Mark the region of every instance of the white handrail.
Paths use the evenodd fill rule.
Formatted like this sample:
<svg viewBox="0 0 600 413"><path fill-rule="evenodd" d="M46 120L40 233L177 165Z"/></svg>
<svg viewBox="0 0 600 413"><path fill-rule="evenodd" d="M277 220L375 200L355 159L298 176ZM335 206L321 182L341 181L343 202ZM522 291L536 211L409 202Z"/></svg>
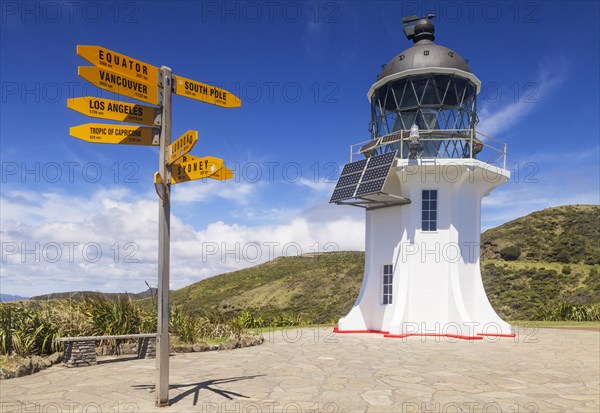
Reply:
<svg viewBox="0 0 600 413"><path fill-rule="evenodd" d="M467 141L469 148L469 159L476 159L478 154L482 154L486 150L490 150L494 153L484 162L489 163L502 159L502 167L506 169L506 144L499 140L491 137L473 129L443 129L439 130L420 130L420 141ZM400 142L401 143L409 141L408 130L400 130L377 138L375 139L381 139L379 144L368 150L372 150L392 144ZM361 155L360 149L374 140L373 139L350 145L350 162L352 162L355 155ZM431 159L456 159L460 157L446 156L443 155L449 151L447 146L443 151L438 150L437 156L431 157ZM398 135L398 139L384 143L380 142L387 137L393 135ZM404 145L400 144L400 158L404 158L403 149ZM476 154L474 150L480 144L481 148ZM448 136L438 136L440 135L450 135ZM477 139L481 137L484 139ZM459 144L455 142L454 145Z"/></svg>

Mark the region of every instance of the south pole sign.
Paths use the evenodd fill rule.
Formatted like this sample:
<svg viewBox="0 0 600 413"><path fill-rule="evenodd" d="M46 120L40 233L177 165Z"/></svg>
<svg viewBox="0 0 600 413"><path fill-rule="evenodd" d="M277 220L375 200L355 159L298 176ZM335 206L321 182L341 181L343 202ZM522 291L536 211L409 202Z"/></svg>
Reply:
<svg viewBox="0 0 600 413"><path fill-rule="evenodd" d="M206 178L221 180L227 180L233 178L233 172L225 167L223 160L209 155L201 158L188 154L198 140L197 131L190 130L171 144L172 116L172 95L176 94L221 107L230 108L241 107L241 100L230 92L201 82L173 75L171 69L165 66L157 67L114 51L99 46L77 45L77 54L94 65L78 67L78 75L100 88L157 106L150 106L93 97L72 98L67 101L68 108L91 117L137 124L135 125L88 123L70 128L70 135L78 139L94 143L147 146L157 146L159 150L159 170L154 175L153 181L159 197L158 307L157 353L155 375L155 402L158 407L169 406L169 331L170 227L170 185Z"/></svg>

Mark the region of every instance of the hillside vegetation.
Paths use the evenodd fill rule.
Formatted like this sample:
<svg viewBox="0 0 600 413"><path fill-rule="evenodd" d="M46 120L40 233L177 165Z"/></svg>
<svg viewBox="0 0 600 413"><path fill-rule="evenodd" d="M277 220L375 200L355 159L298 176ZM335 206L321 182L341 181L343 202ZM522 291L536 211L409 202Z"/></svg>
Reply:
<svg viewBox="0 0 600 413"><path fill-rule="evenodd" d="M111 300L116 300L125 295L135 300L153 296L156 295L157 289L155 288L150 289L139 293L107 293L87 291L77 291L53 293L31 297L30 300L36 301L59 300L67 300L65 299L80 301L90 296L101 296Z"/></svg>
<svg viewBox="0 0 600 413"><path fill-rule="evenodd" d="M217 311L227 318L235 316L244 310L254 315L261 315L267 324L281 317L299 317L302 321L314 323L334 322L351 308L359 292L364 270L364 252L337 252L309 256L289 257L281 257L267 263L246 269L213 277L172 292L171 298L173 305L179 307L186 313L196 315L206 315Z"/></svg>
<svg viewBox="0 0 600 413"><path fill-rule="evenodd" d="M514 220L484 232L481 237L482 259L496 259L501 258L501 252L504 248L516 246L521 250L517 260L568 263L583 263L593 265L600 264L600 206L588 205L573 205L545 209Z"/></svg>

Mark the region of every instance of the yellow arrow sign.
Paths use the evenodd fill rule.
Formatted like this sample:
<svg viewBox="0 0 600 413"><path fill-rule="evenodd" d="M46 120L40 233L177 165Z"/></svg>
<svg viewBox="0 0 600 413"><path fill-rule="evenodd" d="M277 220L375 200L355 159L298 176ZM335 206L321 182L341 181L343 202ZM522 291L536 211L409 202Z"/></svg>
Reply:
<svg viewBox="0 0 600 413"><path fill-rule="evenodd" d="M68 99L67 104L68 108L89 116L93 117L153 126L159 112L158 108L100 98L88 96L83 97Z"/></svg>
<svg viewBox="0 0 600 413"><path fill-rule="evenodd" d="M174 93L183 96L198 100L207 103L223 107L230 108L241 107L241 100L230 92L226 90L179 76L175 76L175 88Z"/></svg>
<svg viewBox="0 0 600 413"><path fill-rule="evenodd" d="M158 86L158 75L159 71L158 67L153 66L146 63L119 53L97 46L77 45L77 54L91 63L96 66L125 75L129 77L153 86Z"/></svg>
<svg viewBox="0 0 600 413"><path fill-rule="evenodd" d="M80 66L78 69L78 75L100 88L139 100L154 104L158 104L158 89L156 85L149 85L115 72L111 72L101 68L88 66Z"/></svg>
<svg viewBox="0 0 600 413"><path fill-rule="evenodd" d="M233 171L224 166L222 168L214 174L209 176L209 178L219 180L225 180L232 179L234 175Z"/></svg>
<svg viewBox="0 0 600 413"><path fill-rule="evenodd" d="M175 184L188 181L211 177L213 175L223 168L223 160L221 159L209 156L201 158L190 155L183 155L172 167L171 173L172 175L171 184Z"/></svg>
<svg viewBox="0 0 600 413"><path fill-rule="evenodd" d="M196 143L198 139L198 132L193 130L189 130L170 145L168 146L167 153L167 165L171 165L177 160L188 153L189 153Z"/></svg>
<svg viewBox="0 0 600 413"><path fill-rule="evenodd" d="M110 124L101 124L89 123L70 128L70 135L74 137L85 141L97 143L154 146L159 145L159 133L157 129L146 127Z"/></svg>

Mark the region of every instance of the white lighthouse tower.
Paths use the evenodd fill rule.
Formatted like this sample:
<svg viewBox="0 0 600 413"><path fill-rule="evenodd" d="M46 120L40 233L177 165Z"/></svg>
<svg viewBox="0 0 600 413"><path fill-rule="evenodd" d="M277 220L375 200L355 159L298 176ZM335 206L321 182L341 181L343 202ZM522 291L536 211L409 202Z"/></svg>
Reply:
<svg viewBox="0 0 600 413"><path fill-rule="evenodd" d="M476 99L481 83L461 56L452 50L434 43L434 26L430 16L423 18L403 18L405 35L415 44L396 56L383 68L368 93L371 106L371 140L351 146L351 160L344 166L330 202L361 207L366 209L365 273L360 293L351 311L339 321L336 331L340 333L361 332L383 333L387 337L404 337L414 335L428 335L475 339L485 336L512 336L511 327L496 314L485 293L480 272L480 201L496 187L507 182L510 175L505 166L506 148L504 144L476 131Z"/></svg>

